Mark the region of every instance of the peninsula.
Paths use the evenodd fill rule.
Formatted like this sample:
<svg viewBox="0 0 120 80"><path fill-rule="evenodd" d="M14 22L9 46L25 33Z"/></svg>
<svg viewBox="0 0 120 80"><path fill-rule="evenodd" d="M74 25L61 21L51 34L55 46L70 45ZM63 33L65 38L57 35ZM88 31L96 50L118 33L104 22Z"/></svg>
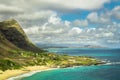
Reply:
<svg viewBox="0 0 120 80"><path fill-rule="evenodd" d="M10 77L22 74L23 73L24 73L36 70L45 70L53 68L62 68L75 66L79 66L84 65L84 66L95 65L103 64L103 62L94 58L85 56L78 56L60 55L55 53L51 53L40 48L35 45L30 41L20 25L15 19L11 19L1 22L0 23L0 80L5 80Z"/></svg>

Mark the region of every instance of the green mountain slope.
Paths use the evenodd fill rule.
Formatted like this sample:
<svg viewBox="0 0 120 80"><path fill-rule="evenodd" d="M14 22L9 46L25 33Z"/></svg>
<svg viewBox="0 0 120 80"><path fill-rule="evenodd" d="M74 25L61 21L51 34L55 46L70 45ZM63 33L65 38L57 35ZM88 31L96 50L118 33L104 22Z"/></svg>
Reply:
<svg viewBox="0 0 120 80"><path fill-rule="evenodd" d="M0 43L1 44L3 44L0 46L4 46L2 45L7 44L6 47L11 49L14 48L12 49L16 48L15 49L17 48L29 51L38 52L44 51L42 50L34 45L34 44L31 43L27 37L23 30L20 26L16 20L12 19L9 20L5 20L7 21L0 22L0 34L1 38L0 39L1 40ZM2 37L6 40L1 39L2 38Z"/></svg>
<svg viewBox="0 0 120 80"><path fill-rule="evenodd" d="M23 66L31 65L32 64L33 66L34 62L32 62L33 59L36 52L39 53L41 53L45 51L37 47L31 42L30 42L25 33L17 21L13 19L10 19L2 22L0 22L0 70L14 69L19 68Z"/></svg>
<svg viewBox="0 0 120 80"><path fill-rule="evenodd" d="M9 54L8 52L11 50L19 50L19 48L17 47L5 38L3 34L0 32L0 52L1 56L5 56Z"/></svg>

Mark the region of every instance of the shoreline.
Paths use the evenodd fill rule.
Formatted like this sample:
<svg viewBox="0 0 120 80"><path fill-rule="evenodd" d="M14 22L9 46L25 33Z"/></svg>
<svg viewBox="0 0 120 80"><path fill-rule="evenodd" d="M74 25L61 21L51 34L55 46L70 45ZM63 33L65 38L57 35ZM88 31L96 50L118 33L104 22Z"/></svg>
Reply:
<svg viewBox="0 0 120 80"><path fill-rule="evenodd" d="M51 70L59 69L61 68L53 68L45 66L28 66L30 67L26 67L19 70L8 70L4 72L3 71L2 75L0 70L0 80L9 80L22 79L22 78L31 76L36 73L39 72ZM72 68L81 67L85 67L83 66L74 66L72 67L65 67L68 68ZM90 65L93 66L97 66L95 65ZM105 64L104 63L104 65L105 65ZM107 65L107 64L106 63L106 65Z"/></svg>
<svg viewBox="0 0 120 80"><path fill-rule="evenodd" d="M22 78L31 76L39 72L52 70L59 69L65 69L63 68L56 68L46 67L48 68L42 70L40 69L26 72L21 74L15 75L6 79L7 80L11 80L22 79ZM75 66L71 67L65 67L68 68L72 68L83 67L85 66ZM45 67L47 66L37 66L40 67ZM92 65L91 64L91 66L92 66ZM33 65L33 67L34 67L34 66Z"/></svg>
<svg viewBox="0 0 120 80"><path fill-rule="evenodd" d="M62 68L64 68L64 67L58 67L54 68L46 66L27 66L29 67L24 67L20 69L13 70L9 70L3 71L0 70L0 80L11 80L20 79L21 78L30 76L38 72L40 72L44 71L57 69ZM85 65L82 65L78 66L70 66L74 68L77 67L85 66ZM101 61L105 64L106 64L106 61ZM93 66L91 65L87 65L88 66ZM66 67L65 68L69 68L70 67ZM100 63L99 65L101 65Z"/></svg>
<svg viewBox="0 0 120 80"><path fill-rule="evenodd" d="M53 68L45 66L28 66L30 67L26 67L16 70L7 70L3 72L4 71L0 71L0 80L12 80L16 79L30 76L38 72L40 72L50 70L59 69L57 68Z"/></svg>

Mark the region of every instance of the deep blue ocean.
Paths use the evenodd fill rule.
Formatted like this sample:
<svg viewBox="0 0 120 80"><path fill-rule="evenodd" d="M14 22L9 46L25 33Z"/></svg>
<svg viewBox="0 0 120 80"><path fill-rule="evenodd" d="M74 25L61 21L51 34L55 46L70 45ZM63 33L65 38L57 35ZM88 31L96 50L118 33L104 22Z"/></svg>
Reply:
<svg viewBox="0 0 120 80"><path fill-rule="evenodd" d="M51 48L47 50L50 52L55 52L59 54L65 54L79 56L89 56L94 57L99 59L108 61L110 64L105 65L91 66L83 66L71 68L66 68L53 70L47 71L39 72L31 76L23 78L22 80L120 80L120 49L87 49L71 48Z"/></svg>

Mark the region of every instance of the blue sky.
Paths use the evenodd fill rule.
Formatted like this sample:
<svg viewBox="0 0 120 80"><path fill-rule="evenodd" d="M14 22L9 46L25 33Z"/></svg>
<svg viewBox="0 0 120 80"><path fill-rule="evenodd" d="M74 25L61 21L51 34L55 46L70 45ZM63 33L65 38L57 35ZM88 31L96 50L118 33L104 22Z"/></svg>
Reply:
<svg viewBox="0 0 120 80"><path fill-rule="evenodd" d="M1 21L12 18L16 19L21 25L24 30L31 40L35 43L57 44L71 44L88 45L88 44L105 46L112 47L120 47L120 36L119 38L120 32L120 0L30 0L28 3L28 0L19 0L21 1L15 0L10 1L8 0L0 0L0 21Z"/></svg>
<svg viewBox="0 0 120 80"><path fill-rule="evenodd" d="M67 13L60 15L61 19L64 20L73 21L77 19L79 19L84 20L86 17L91 11L80 10L76 10L78 11L74 13L75 12Z"/></svg>
<svg viewBox="0 0 120 80"><path fill-rule="evenodd" d="M109 10L109 11L116 7L116 6L120 6L120 1L116 0L115 2L115 0L111 0L111 2L104 4L104 7L100 9L96 10L91 10L93 11L87 10L82 10L80 9L76 10L76 12L73 11L73 12L61 14L60 16L62 20L75 21L73 20L79 19L83 20L86 19L87 15L92 12L94 12L92 11L98 12L99 15L102 11L103 13L107 10ZM117 19L113 19L118 22L120 21ZM113 16L113 18L114 18L114 17Z"/></svg>

